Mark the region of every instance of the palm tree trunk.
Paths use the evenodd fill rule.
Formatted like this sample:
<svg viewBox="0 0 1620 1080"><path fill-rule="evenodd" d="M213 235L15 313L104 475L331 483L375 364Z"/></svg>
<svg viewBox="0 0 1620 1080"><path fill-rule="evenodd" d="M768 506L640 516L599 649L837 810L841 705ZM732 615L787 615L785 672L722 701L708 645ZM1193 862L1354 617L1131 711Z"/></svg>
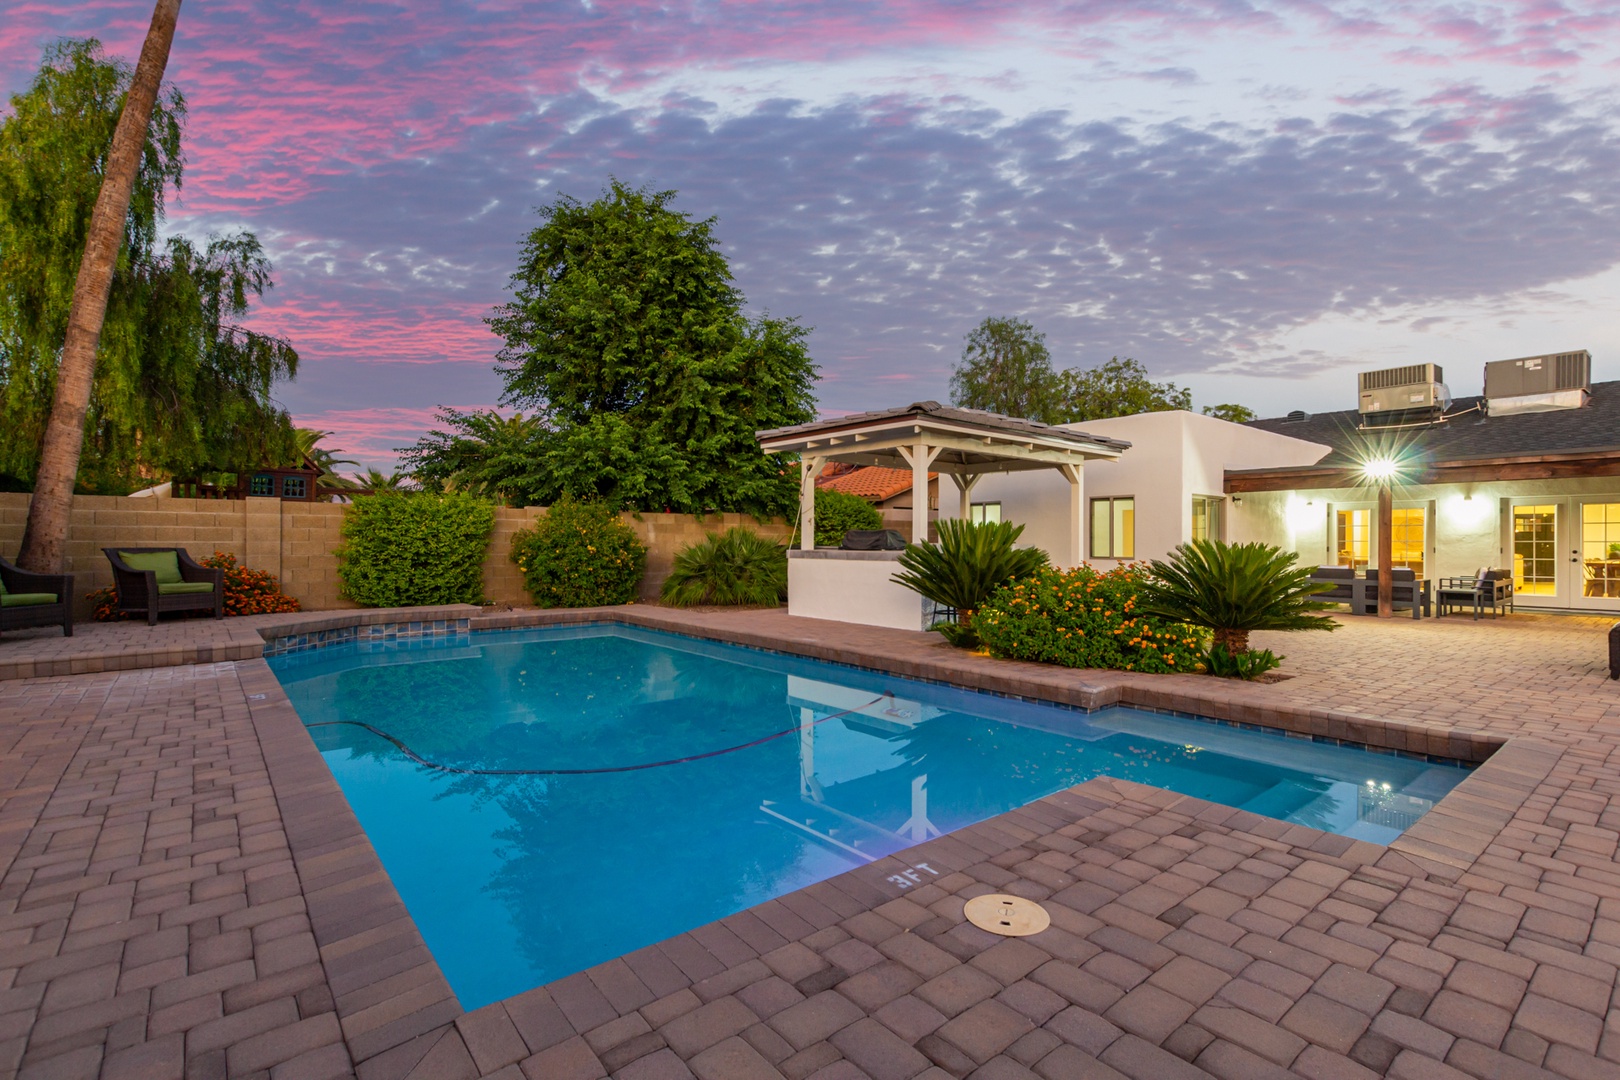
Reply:
<svg viewBox="0 0 1620 1080"><path fill-rule="evenodd" d="M47 425L18 564L35 573L63 573L72 499L83 443L85 419L93 383L95 361L116 262L123 241L125 222L145 145L148 128L170 52L181 0L159 0L113 137L102 184L94 208L72 298L67 331L57 373L52 409Z"/></svg>
<svg viewBox="0 0 1620 1080"><path fill-rule="evenodd" d="M1240 629L1221 628L1214 631L1213 645L1223 645L1231 656L1249 651L1249 631Z"/></svg>

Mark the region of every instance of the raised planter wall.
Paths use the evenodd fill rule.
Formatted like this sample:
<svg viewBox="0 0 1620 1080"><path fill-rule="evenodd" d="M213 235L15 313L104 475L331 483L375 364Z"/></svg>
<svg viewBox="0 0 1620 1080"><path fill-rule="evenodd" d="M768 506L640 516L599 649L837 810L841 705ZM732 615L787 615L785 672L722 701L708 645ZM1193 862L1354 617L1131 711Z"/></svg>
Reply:
<svg viewBox="0 0 1620 1080"><path fill-rule="evenodd" d="M218 550L229 552L250 567L276 574L284 590L310 611L357 607L340 596L335 551L340 546L344 504L287 502L276 499L217 500L75 496L70 527L67 571L76 575L77 617L88 618L90 608L83 595L113 582L102 547L178 546L200 559ZM655 598L678 550L710 533L742 524L778 541L786 541L792 528L778 520L764 525L745 515L717 514L698 519L689 514L622 515L649 549L647 573L640 588L643 599ZM512 535L545 513L545 508L496 508L494 532L484 566L486 600L522 606L530 602L509 552ZM21 544L29 498L28 494L0 493L0 555L13 559Z"/></svg>

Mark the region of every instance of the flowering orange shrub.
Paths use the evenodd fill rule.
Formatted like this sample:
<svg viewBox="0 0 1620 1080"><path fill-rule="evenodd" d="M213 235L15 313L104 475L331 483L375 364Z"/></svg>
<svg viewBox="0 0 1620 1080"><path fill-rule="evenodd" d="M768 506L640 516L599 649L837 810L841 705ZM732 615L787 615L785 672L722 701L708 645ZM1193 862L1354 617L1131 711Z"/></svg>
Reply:
<svg viewBox="0 0 1620 1080"><path fill-rule="evenodd" d="M213 555L200 561L202 566L224 569L224 612L228 616L297 612L301 610L299 601L281 592L277 578L267 572L251 569L239 564L234 555L216 550Z"/></svg>
<svg viewBox="0 0 1620 1080"><path fill-rule="evenodd" d="M1143 566L1126 565L1103 573L1086 566L1067 571L1049 569L1001 588L974 614L971 625L985 646L998 657L1053 663L1078 668L1106 668L1157 673L1195 672L1201 663L1205 645L1203 632L1185 625L1137 613L1137 593L1148 572Z"/></svg>
<svg viewBox="0 0 1620 1080"><path fill-rule="evenodd" d="M86 599L92 603L92 618L96 621L115 621L129 617L116 610L116 591L114 587L108 586L86 594Z"/></svg>

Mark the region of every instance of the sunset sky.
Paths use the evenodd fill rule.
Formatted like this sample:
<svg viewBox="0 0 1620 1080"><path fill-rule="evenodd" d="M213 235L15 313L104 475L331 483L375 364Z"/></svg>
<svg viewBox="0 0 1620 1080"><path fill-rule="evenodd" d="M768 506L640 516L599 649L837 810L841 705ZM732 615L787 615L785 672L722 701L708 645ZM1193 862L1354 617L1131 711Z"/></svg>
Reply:
<svg viewBox="0 0 1620 1080"><path fill-rule="evenodd" d="M944 398L964 335L986 315L1021 315L1044 331L1058 366L1091 366L1117 353L1193 389L1197 405L1239 401L1267 414L1354 406L1354 370L1431 360L1443 363L1454 394L1478 393L1485 360L1588 347L1597 379L1620 378L1620 110L1620 2L1429 3L1184 0L1113 2L738 0L534 3L196 0L183 6L167 76L191 102L187 173L170 225L189 234L246 226L267 243L278 281L256 324L290 337L303 356L302 375L278 395L300 423L332 430L351 457L382 466L427 426L433 405L493 406L501 392L484 317L501 300L535 207L565 193L589 200L615 175L630 184L679 190L678 209L710 217L750 307L810 324L823 410L838 412ZM150 2L0 0L0 90L24 90L52 38L94 36L132 63L151 14Z"/></svg>

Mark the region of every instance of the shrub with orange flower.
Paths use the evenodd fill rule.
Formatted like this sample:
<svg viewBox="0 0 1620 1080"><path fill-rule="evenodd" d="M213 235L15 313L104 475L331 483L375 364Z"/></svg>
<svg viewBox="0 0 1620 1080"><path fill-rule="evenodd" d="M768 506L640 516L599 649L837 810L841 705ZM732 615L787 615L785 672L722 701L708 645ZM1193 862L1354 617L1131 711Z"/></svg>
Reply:
<svg viewBox="0 0 1620 1080"><path fill-rule="evenodd" d="M973 616L972 627L993 655L1080 668L1106 668L1157 673L1196 672L1207 644L1205 632L1161 618L1141 615L1137 610L1137 594L1147 574L1145 566L1127 565L1103 573L1086 566L1067 571L1048 569L1000 589Z"/></svg>
<svg viewBox="0 0 1620 1080"><path fill-rule="evenodd" d="M239 564L233 554L216 550L212 556L201 560L203 566L224 569L224 612L228 616L299 612L301 608L299 601L281 592L277 578L266 571L255 570Z"/></svg>

